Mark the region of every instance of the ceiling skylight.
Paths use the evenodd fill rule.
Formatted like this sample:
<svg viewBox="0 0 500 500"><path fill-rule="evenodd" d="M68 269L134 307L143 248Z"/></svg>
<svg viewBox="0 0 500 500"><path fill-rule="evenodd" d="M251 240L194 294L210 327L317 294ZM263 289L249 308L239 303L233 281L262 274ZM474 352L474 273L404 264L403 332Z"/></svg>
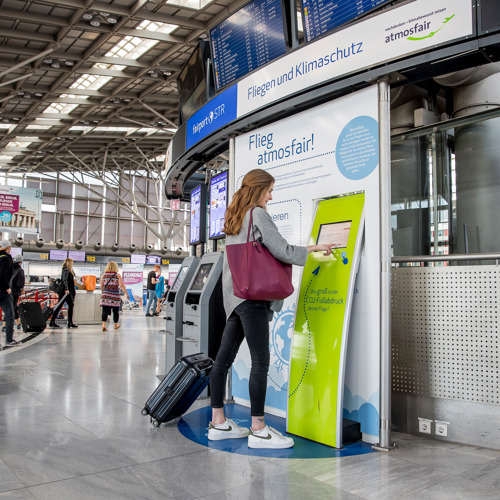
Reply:
<svg viewBox="0 0 500 500"><path fill-rule="evenodd" d="M158 41L134 36L127 36L122 39L106 53L106 57L127 58L136 60L158 43ZM70 88L82 90L98 90L113 78L112 77L84 74L73 83ZM136 29L141 30L163 33L170 33L178 27L174 25L145 20L138 25ZM51 103L44 111L44 113L53 113L68 114L79 106L78 104L60 103ZM116 65L97 63L93 66L102 69L109 69L121 71L126 67L122 65ZM73 98L76 96L69 94L62 94L61 98L69 97ZM81 99L88 99L88 96L77 96Z"/></svg>

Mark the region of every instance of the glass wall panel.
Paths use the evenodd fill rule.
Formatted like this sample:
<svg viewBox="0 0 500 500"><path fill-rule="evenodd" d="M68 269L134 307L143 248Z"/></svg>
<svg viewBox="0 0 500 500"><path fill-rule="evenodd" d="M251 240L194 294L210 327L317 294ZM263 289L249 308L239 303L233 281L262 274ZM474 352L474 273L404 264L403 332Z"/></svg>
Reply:
<svg viewBox="0 0 500 500"><path fill-rule="evenodd" d="M391 162L392 188L392 231L394 256L425 255L438 255L500 252L500 150L500 118L469 117L465 120L456 120L457 125L444 128L442 124L431 133L401 135L393 137Z"/></svg>

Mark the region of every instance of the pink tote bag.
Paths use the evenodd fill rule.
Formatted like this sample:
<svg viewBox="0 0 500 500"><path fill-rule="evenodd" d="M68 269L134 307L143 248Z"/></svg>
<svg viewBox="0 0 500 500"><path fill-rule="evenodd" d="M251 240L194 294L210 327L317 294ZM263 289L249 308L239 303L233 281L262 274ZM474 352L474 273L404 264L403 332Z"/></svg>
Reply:
<svg viewBox="0 0 500 500"><path fill-rule="evenodd" d="M253 209L251 210L246 243L227 245L225 249L232 276L234 293L237 297L249 300L264 300L268 301L284 299L292 294L294 290L291 280L292 276L292 265L280 262L254 237L252 221ZM249 241L251 228L253 236L253 241Z"/></svg>

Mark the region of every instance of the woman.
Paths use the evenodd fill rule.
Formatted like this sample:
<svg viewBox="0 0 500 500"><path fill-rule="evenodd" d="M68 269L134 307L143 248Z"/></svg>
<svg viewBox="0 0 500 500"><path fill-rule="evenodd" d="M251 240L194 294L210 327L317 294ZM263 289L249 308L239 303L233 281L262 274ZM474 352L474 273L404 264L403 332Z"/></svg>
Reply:
<svg viewBox="0 0 500 500"><path fill-rule="evenodd" d="M284 301L257 301L240 299L234 295L230 268L225 253L223 268L223 299L227 320L220 346L211 374L210 386L211 394L212 420L209 425L208 439L213 440L248 437L248 446L252 448L288 448L294 445L293 439L284 436L264 423L264 411L270 355L269 350L269 322L274 311L279 311ZM255 232L255 238L260 240L274 257L282 262L304 266L309 252L324 251L326 256L331 254L331 245L315 245L304 247L289 245L279 232L272 219L265 209L267 202L271 200L275 179L263 169L256 169L247 173L243 179L241 188L236 192L226 212L224 231L226 235L226 245L246 243L251 208L253 210L253 224ZM252 365L249 380L249 388L252 422L251 429L243 428L231 420L225 418L223 402L228 371L234 361L240 345L245 337L250 351Z"/></svg>
<svg viewBox="0 0 500 500"><path fill-rule="evenodd" d="M49 326L53 328L59 328L61 327L54 322L65 302L67 305L67 314L68 328L77 328L78 326L73 323L73 318L74 302L76 294L74 279L73 260L69 258L66 258L62 265L61 280L62 285L61 289L61 293L58 293L58 303L53 312Z"/></svg>
<svg viewBox="0 0 500 500"><path fill-rule="evenodd" d="M156 278L156 294L157 298L156 315L159 315L163 301L164 289L164 278L162 274L161 268L160 268Z"/></svg>
<svg viewBox="0 0 500 500"><path fill-rule="evenodd" d="M123 290L126 295L127 291L120 274L117 263L111 260L107 265L100 281L102 296L100 301L100 305L102 308L102 331L108 331L106 326L108 317L112 311L113 313L114 329L120 328L119 319L119 313L121 302L121 297L119 289Z"/></svg>

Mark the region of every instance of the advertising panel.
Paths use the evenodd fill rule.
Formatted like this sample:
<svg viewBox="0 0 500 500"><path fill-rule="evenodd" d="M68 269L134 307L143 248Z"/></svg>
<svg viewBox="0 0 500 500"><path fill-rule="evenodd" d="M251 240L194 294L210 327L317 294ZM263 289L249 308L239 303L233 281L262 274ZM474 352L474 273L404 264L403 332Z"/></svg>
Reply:
<svg viewBox="0 0 500 500"><path fill-rule="evenodd" d="M473 33L473 20L470 0L419 0L389 11L315 41L256 71L238 83L238 118L277 100L318 84L389 61L430 49L455 39L464 37Z"/></svg>
<svg viewBox="0 0 500 500"><path fill-rule="evenodd" d="M0 186L0 230L7 231L18 232L28 234L39 234L41 230L41 211L43 192L37 189L26 188L10 186Z"/></svg>
<svg viewBox="0 0 500 500"><path fill-rule="evenodd" d="M428 51L473 34L474 19L470 0L417 0L382 12L375 16L316 40L260 68L219 94L188 120L187 129L186 149L190 148L202 139L236 119L244 116L287 97L323 83L336 80L353 73L412 55Z"/></svg>
<svg viewBox="0 0 500 500"><path fill-rule="evenodd" d="M365 241L355 287L349 334L344 393L344 416L361 422L365 440L370 440L369 436L378 436L379 374L379 261L378 103L376 87L372 87L237 137L235 147L235 189L239 188L244 175L253 168L263 168L276 178L272 201L268 202L267 208L283 236L292 244L307 245L316 243L309 241L317 200L347 193L365 192ZM289 369L294 320L302 269L294 265L294 284L296 292L286 300L282 311L274 316L270 326L271 367L269 371L266 410L279 415L285 415L287 406ZM233 367L233 394L240 403L248 400L249 353L245 346L240 351ZM343 218L343 227L325 227L320 231L338 239L339 253L345 238L342 234L348 226L349 218Z"/></svg>
<svg viewBox="0 0 500 500"><path fill-rule="evenodd" d="M127 289L128 294L131 301L137 302L142 306L143 294L143 280L144 266L141 264L123 264L123 274L122 276L124 284Z"/></svg>

